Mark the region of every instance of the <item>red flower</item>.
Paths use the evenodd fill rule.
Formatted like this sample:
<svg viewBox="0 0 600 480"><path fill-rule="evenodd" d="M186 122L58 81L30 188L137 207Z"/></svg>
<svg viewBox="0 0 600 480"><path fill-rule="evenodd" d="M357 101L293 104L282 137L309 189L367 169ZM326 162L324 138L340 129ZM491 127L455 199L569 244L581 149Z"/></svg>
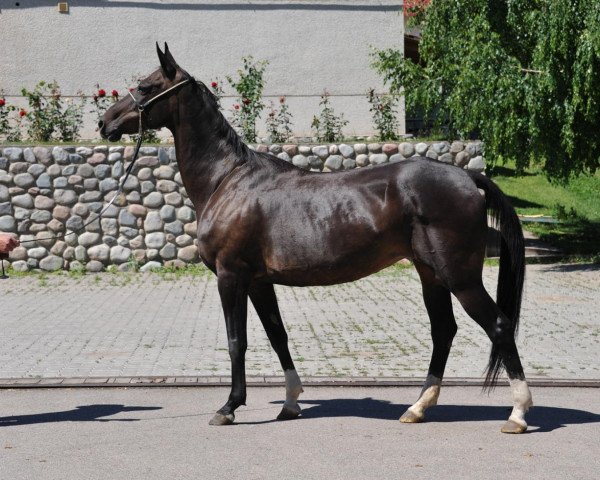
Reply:
<svg viewBox="0 0 600 480"><path fill-rule="evenodd" d="M115 89L113 89L111 93L112 96L114 97L118 97L119 95L118 91Z"/></svg>
<svg viewBox="0 0 600 480"><path fill-rule="evenodd" d="M245 98L243 100L244 105L248 105L252 102L249 99Z"/></svg>
<svg viewBox="0 0 600 480"><path fill-rule="evenodd" d="M240 105L238 104L234 104L234 106L233 106L235 110L239 110L240 109Z"/></svg>
<svg viewBox="0 0 600 480"><path fill-rule="evenodd" d="M24 117L26 115L26 111L23 109L22 108L19 112L19 116L22 117Z"/></svg>
<svg viewBox="0 0 600 480"><path fill-rule="evenodd" d="M285 96L281 96L279 99L279 100L281 104L285 103L286 99Z"/></svg>
<svg viewBox="0 0 600 480"><path fill-rule="evenodd" d="M106 95L106 91L103 89L99 89L98 92L98 97L105 97Z"/></svg>
<svg viewBox="0 0 600 480"><path fill-rule="evenodd" d="M214 80L211 84L211 87L214 89L216 89L218 85L219 84L215 81Z"/></svg>
<svg viewBox="0 0 600 480"><path fill-rule="evenodd" d="M4 106L6 102L5 103L5 99L1 98L0 99L0 107Z"/></svg>

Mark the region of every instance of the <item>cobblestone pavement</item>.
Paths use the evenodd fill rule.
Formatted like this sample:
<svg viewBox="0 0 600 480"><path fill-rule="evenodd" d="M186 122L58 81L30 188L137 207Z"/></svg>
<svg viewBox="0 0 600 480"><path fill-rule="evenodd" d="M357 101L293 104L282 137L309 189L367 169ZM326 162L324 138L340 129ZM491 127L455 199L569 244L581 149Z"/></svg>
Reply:
<svg viewBox="0 0 600 480"><path fill-rule="evenodd" d="M229 375L226 334L214 277L210 274L176 276L172 274L104 273L79 277L57 275L16 277L0 282L0 378L45 377L76 377ZM306 376L424 377L427 369L431 350L428 319L422 301L418 277L413 268L394 268L354 283L330 287L291 288L277 287L281 308L290 338L290 348L300 374ZM527 375L531 377L582 379L600 378L600 267L587 265L529 265L518 345ZM447 367L446 377L480 377L486 365L490 346L486 336L455 301L455 312L459 329ZM280 375L280 367L254 311L250 308L247 371L249 375ZM485 267L484 278L488 290L494 295L498 271L497 267Z"/></svg>

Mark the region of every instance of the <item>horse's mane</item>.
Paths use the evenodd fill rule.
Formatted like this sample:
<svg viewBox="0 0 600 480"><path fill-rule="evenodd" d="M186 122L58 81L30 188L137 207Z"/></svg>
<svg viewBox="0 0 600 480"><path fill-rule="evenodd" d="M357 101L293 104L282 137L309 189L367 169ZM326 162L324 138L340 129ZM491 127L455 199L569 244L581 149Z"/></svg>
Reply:
<svg viewBox="0 0 600 480"><path fill-rule="evenodd" d="M259 153L249 148L244 142L222 113L217 98L209 88L201 81L194 80L204 101L215 113L215 119L214 132L233 149L234 152L244 163L249 162L263 163L265 160L282 170L293 169L298 168L276 156L269 153Z"/></svg>

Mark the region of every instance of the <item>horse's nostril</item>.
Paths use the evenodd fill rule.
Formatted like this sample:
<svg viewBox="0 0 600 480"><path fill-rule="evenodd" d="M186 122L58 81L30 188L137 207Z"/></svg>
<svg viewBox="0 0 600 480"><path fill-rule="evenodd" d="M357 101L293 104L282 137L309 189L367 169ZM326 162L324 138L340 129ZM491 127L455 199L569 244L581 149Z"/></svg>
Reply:
<svg viewBox="0 0 600 480"><path fill-rule="evenodd" d="M104 124L104 123L101 119L98 123L98 127L101 129L103 128Z"/></svg>

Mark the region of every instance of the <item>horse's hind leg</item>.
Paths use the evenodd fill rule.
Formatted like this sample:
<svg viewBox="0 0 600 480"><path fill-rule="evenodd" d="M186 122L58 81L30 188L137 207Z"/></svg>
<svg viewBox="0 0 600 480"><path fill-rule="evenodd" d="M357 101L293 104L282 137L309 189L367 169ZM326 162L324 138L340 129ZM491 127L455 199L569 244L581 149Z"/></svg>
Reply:
<svg viewBox="0 0 600 480"><path fill-rule="evenodd" d="M299 396L303 391L301 382L296 370L288 348L288 339L278 306L276 295L272 284L264 283L253 283L250 288L249 295L266 332L270 342L278 357L284 371L286 388L286 398L282 410L277 418L282 421L295 418L300 414L301 410L297 402Z"/></svg>
<svg viewBox="0 0 600 480"><path fill-rule="evenodd" d="M401 417L400 421L404 423L415 423L423 421L426 409L437 404L442 380L446 364L457 328L452 309L450 291L445 287L436 281L434 272L430 268L419 263L414 263L421 277L424 301L430 319L433 350L427 377L419 398Z"/></svg>
<svg viewBox="0 0 600 480"><path fill-rule="evenodd" d="M462 288L454 293L466 311L485 331L492 342L492 348L498 352L508 374L513 401L513 410L508 420L502 428L503 433L522 433L528 428L525 419L525 414L532 404L532 397L526 381L514 338L511 330L510 321L500 310L488 294L483 285L480 283L468 288Z"/></svg>

